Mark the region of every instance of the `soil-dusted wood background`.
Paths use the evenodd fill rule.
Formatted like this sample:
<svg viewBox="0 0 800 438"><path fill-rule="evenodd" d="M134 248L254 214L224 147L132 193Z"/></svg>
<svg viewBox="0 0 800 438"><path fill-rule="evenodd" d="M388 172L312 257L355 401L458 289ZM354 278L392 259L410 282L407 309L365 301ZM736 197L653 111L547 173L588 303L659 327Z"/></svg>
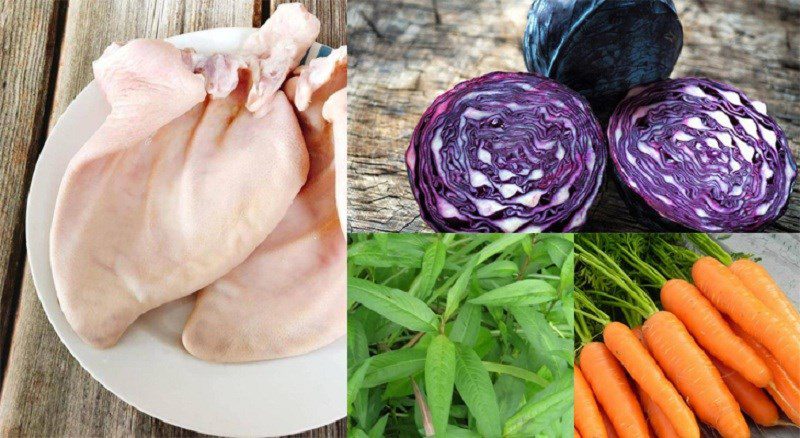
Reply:
<svg viewBox="0 0 800 438"><path fill-rule="evenodd" d="M174 427L137 411L106 390L85 372L62 344L47 320L36 294L25 257L24 236L24 213L26 197L33 168L48 131L73 99L92 79L91 64L111 42L141 37L159 38L208 28L238 26L260 26L281 0L11 0L0 3L0 170L0 377L0 436L32 436L43 437L66 436L196 436L194 432ZM320 18L323 25L320 42L336 47L345 43L345 0L304 0L305 5ZM346 422L342 421L298 436L309 437L346 437Z"/></svg>
<svg viewBox="0 0 800 438"><path fill-rule="evenodd" d="M496 70L525 71L520 42L531 0L498 0L490 2L459 0L349 0L348 17L350 58L349 95L349 123L348 218L350 231L431 231L421 219L408 182L404 156L411 134L420 116L434 98L457 83ZM800 0L675 0L684 30L684 47L673 76L709 76L737 86L753 98L766 102L769 112L783 128L796 157L800 157ZM612 182L607 181L584 231L645 230L629 213ZM787 214L765 231L800 231L800 185L796 183Z"/></svg>

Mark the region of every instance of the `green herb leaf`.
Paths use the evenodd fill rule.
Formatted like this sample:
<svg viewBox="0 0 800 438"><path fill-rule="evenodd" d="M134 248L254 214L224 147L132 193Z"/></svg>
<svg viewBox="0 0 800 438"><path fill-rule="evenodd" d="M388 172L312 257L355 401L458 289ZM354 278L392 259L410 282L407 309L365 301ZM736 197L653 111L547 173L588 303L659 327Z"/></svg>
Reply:
<svg viewBox="0 0 800 438"><path fill-rule="evenodd" d="M501 436L501 427L499 409L496 397L488 371L484 367L478 355L469 347L457 343L456 350L456 374L455 385L461 397L467 405L471 414L475 417L478 430L484 437L495 438Z"/></svg>
<svg viewBox="0 0 800 438"><path fill-rule="evenodd" d="M446 304L446 308L444 314L445 321L449 319L455 312L467 293L467 287L472 276L474 268L477 262L477 255L470 260L465 268L459 275L456 281L447 293Z"/></svg>
<svg viewBox="0 0 800 438"><path fill-rule="evenodd" d="M487 260L492 256L501 252L522 241L531 239L529 234L520 233L522 234L506 234L502 235L496 240L485 247L479 252L477 262L476 264L480 264Z"/></svg>
<svg viewBox="0 0 800 438"><path fill-rule="evenodd" d="M449 336L452 341L461 343L471 347L475 345L480 327L482 312L481 307L477 305L466 303L460 310L454 322Z"/></svg>
<svg viewBox="0 0 800 438"><path fill-rule="evenodd" d="M380 418L376 423L370 430L368 434L370 438L383 438L389 415L387 414Z"/></svg>
<svg viewBox="0 0 800 438"><path fill-rule="evenodd" d="M425 300L432 295L435 284L445 264L447 245L440 239L436 239L432 245L427 248L422 260L422 267L420 272L409 291L411 295L419 298Z"/></svg>
<svg viewBox="0 0 800 438"><path fill-rule="evenodd" d="M469 300L470 303L488 306L528 306L542 303L554 300L556 297L556 292L555 288L543 280L532 279L530 280L524 280L506 285L485 293L476 298Z"/></svg>
<svg viewBox="0 0 800 438"><path fill-rule="evenodd" d="M432 310L422 301L402 291L373 283L369 281L357 278L349 278L348 283L348 297L383 316L387 319L410 329L418 331L437 331L438 318Z"/></svg>
<svg viewBox="0 0 800 438"><path fill-rule="evenodd" d="M456 355L455 345L445 336L440 334L433 339L427 350L425 366L425 387L434 428L437 437L445 437L446 433L455 379Z"/></svg>
<svg viewBox="0 0 800 438"><path fill-rule="evenodd" d="M480 435L470 430L461 428L453 425L449 425L447 429L447 438L482 438Z"/></svg>
<svg viewBox="0 0 800 438"><path fill-rule="evenodd" d="M510 260L498 260L478 268L475 276L479 279L508 278L518 274L520 268L516 263Z"/></svg>
<svg viewBox="0 0 800 438"><path fill-rule="evenodd" d="M574 252L570 252L570 253L565 259L560 271L559 293L563 296L564 294L571 293L573 289L574 275L574 269L575 265L574 260Z"/></svg>
<svg viewBox="0 0 800 438"><path fill-rule="evenodd" d="M494 387L497 397L500 410L501 421L504 422L518 411L525 398L527 382L505 374L499 375L495 382Z"/></svg>
<svg viewBox="0 0 800 438"><path fill-rule="evenodd" d="M553 353L558 347L558 340L554 332L550 327L542 314L525 307L510 307L508 310L519 324L522 329L522 333L527 342L531 345L533 351L538 352L543 352L542 357L544 361L551 370L555 372L556 368Z"/></svg>
<svg viewBox="0 0 800 438"><path fill-rule="evenodd" d="M484 327L480 327L476 338L475 345L471 348L477 353L480 358L484 358L491 351L498 346L497 340L493 337L491 333L488 329Z"/></svg>
<svg viewBox="0 0 800 438"><path fill-rule="evenodd" d="M560 268L562 266L568 255L573 253L573 243L560 235L548 235L542 238L540 242L544 247L554 264Z"/></svg>
<svg viewBox="0 0 800 438"><path fill-rule="evenodd" d="M368 267L401 267L418 268L421 263L424 252L413 242L406 240L393 239L389 240L387 235L375 234L375 240L364 241L349 246L348 251L348 261L353 264Z"/></svg>
<svg viewBox="0 0 800 438"><path fill-rule="evenodd" d="M353 317L349 317L347 323L347 333L348 361L352 364L357 364L362 362L369 356L367 336L362 323L357 319Z"/></svg>
<svg viewBox="0 0 800 438"><path fill-rule="evenodd" d="M535 397L523 407L504 424L503 431L504 436L511 437L527 437L534 436L563 415L565 411L569 409L573 402L573 396L571 388L567 388L560 391L548 394L543 397Z"/></svg>
<svg viewBox="0 0 800 438"><path fill-rule="evenodd" d="M348 437L351 438L371 438L364 431L359 428L349 429L348 427Z"/></svg>
<svg viewBox="0 0 800 438"><path fill-rule="evenodd" d="M542 387L547 386L549 382L547 380L532 372L518 367L497 363L484 361L483 364L487 371L509 375L514 377L534 383Z"/></svg>
<svg viewBox="0 0 800 438"><path fill-rule="evenodd" d="M362 385L367 372L369 370L372 358L369 358L362 363L353 373L349 378L347 382L347 388L348 406L353 403L358 393L362 388Z"/></svg>
<svg viewBox="0 0 800 438"><path fill-rule="evenodd" d="M411 376L423 370L425 365L426 351L424 350L410 348L406 349L396 350L376 355L371 358L371 364L364 378L362 385L363 388L370 388L399 379Z"/></svg>
<svg viewBox="0 0 800 438"><path fill-rule="evenodd" d="M382 395L382 400L388 400L392 398L404 397L413 394L413 390L411 382L411 379L400 379L387 383Z"/></svg>

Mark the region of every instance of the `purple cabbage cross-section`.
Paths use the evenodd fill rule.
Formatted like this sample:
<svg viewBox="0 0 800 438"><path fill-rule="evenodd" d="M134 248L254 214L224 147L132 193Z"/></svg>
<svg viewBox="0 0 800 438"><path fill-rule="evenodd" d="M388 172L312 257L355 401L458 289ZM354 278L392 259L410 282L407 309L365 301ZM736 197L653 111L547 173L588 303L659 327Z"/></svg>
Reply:
<svg viewBox="0 0 800 438"><path fill-rule="evenodd" d="M682 78L657 82L648 86L634 88L616 109L609 122L608 131L609 150L622 191L629 205L652 225L671 230L688 229L702 231L756 231L773 222L784 213L796 178L797 169L784 133L772 117L768 116L764 103L751 100L741 91L731 86L705 78Z"/></svg>
<svg viewBox="0 0 800 438"><path fill-rule="evenodd" d="M414 131L406 156L410 183L423 219L437 232L530 232L575 230L583 224L601 185L606 159L603 133L586 100L577 93L558 83L537 74L494 72L459 84L438 97L423 115Z"/></svg>

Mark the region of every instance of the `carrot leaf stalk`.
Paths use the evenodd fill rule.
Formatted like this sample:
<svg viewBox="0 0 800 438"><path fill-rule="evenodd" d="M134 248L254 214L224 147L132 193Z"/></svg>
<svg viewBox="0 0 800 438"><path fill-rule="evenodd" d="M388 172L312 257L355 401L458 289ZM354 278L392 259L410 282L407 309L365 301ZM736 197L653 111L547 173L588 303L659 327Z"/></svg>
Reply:
<svg viewBox="0 0 800 438"><path fill-rule="evenodd" d="M730 266L733 262L732 256L712 238L708 235L703 233L687 233L686 236L688 240L698 247L701 252L716 259L726 266Z"/></svg>

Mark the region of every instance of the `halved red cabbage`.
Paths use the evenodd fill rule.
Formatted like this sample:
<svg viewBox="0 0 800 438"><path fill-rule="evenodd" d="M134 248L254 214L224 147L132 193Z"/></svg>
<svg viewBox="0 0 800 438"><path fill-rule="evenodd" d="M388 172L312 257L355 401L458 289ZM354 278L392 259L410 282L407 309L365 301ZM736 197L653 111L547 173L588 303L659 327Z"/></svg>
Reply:
<svg viewBox="0 0 800 438"><path fill-rule="evenodd" d="M796 176L796 163L788 147L786 136L772 117L768 116L764 103L751 100L741 91L729 85L703 78L681 78L658 82L645 87L635 87L616 109L609 122L608 130L609 148L618 179L632 208L666 229L691 229L701 231L751 231L760 229L779 218L785 211Z"/></svg>
<svg viewBox="0 0 800 438"><path fill-rule="evenodd" d="M682 49L683 37L682 27L672 0L533 0L523 41L523 51L528 70L545 75L575 90L587 98L601 123L605 123L616 105L633 86L668 78Z"/></svg>
<svg viewBox="0 0 800 438"><path fill-rule="evenodd" d="M600 187L605 166L605 143L601 129L587 103L580 95L560 84L537 74L494 72L459 84L438 97L423 115L415 129L406 156L410 182L423 219L436 231L507 232L570 231L582 225Z"/></svg>

